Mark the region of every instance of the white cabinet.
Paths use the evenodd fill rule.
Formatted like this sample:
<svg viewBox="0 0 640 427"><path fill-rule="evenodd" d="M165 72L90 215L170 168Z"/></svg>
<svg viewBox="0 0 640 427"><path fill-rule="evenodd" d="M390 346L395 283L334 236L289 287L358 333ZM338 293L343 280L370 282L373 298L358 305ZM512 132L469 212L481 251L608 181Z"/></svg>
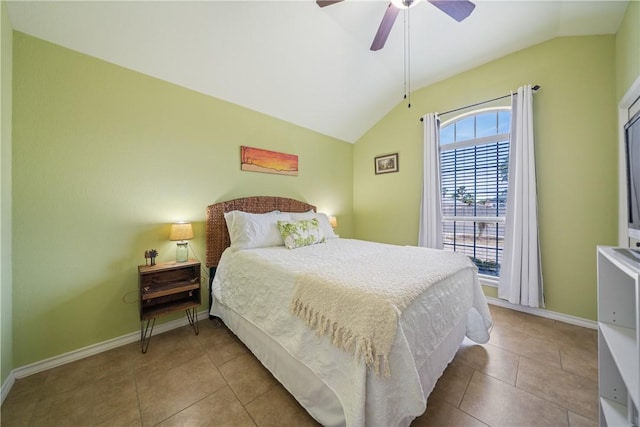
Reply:
<svg viewBox="0 0 640 427"><path fill-rule="evenodd" d="M609 427L626 426L638 426L638 413L640 393L640 325L639 321L640 307L640 253L623 248L599 247L597 253L598 285L598 317L599 335L598 356L600 411L600 425Z"/></svg>

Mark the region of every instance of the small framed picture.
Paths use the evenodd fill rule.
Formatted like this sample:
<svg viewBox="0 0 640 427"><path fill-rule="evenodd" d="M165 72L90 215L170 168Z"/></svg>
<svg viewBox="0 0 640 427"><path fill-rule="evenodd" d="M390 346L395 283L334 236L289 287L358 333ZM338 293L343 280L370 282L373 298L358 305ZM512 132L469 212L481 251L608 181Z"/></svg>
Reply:
<svg viewBox="0 0 640 427"><path fill-rule="evenodd" d="M393 153L395 154L391 154L375 157L375 174L379 174L397 172L399 171L398 153Z"/></svg>

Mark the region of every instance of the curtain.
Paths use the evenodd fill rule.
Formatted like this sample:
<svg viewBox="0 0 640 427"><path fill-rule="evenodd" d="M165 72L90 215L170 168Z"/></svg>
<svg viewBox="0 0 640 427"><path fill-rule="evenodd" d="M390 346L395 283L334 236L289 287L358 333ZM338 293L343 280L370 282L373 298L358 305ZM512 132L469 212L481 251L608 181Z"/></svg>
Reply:
<svg viewBox="0 0 640 427"><path fill-rule="evenodd" d="M442 222L440 188L440 167L439 136L440 126L439 119L436 113L429 113L423 117L424 128L423 161L423 188L420 214L418 246L442 249L443 247Z"/></svg>
<svg viewBox="0 0 640 427"><path fill-rule="evenodd" d="M512 98L511 140L508 173L508 192L504 248L498 291L498 297L515 304L533 307L544 307L543 286L540 259L540 248L538 235L537 204L533 125L533 93L530 85L518 89L517 95Z"/></svg>

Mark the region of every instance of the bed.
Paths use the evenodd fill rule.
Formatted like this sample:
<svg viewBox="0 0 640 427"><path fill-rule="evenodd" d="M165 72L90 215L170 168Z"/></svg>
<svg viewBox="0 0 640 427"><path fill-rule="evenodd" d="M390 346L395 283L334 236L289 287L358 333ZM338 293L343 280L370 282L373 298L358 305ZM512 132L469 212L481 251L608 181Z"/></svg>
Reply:
<svg viewBox="0 0 640 427"><path fill-rule="evenodd" d="M479 285L476 268L466 257L450 252L406 246L398 246L340 238L334 235L324 216L312 204L288 198L257 196L216 203L207 207L206 231L207 265L210 269L210 315L221 319L314 419L325 426L406 426L425 411L428 396L466 336L479 343L489 340L491 319L486 300ZM287 226L311 239L310 243L286 234ZM250 244L241 241L247 228L251 230ZM274 220L281 234L273 235ZM279 238L285 243L269 243Z"/></svg>

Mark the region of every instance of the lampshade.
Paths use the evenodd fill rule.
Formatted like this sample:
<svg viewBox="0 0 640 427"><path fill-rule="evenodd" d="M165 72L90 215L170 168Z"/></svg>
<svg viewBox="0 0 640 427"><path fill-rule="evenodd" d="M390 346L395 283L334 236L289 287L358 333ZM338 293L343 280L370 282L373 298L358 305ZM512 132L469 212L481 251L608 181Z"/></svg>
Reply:
<svg viewBox="0 0 640 427"><path fill-rule="evenodd" d="M330 216L329 217L329 222L332 228L337 228L338 224L337 225L337 220L336 216L332 216L334 215Z"/></svg>
<svg viewBox="0 0 640 427"><path fill-rule="evenodd" d="M193 234L192 224L188 222L178 222L172 224L169 239L173 241L180 241L189 240L194 238L194 232Z"/></svg>

